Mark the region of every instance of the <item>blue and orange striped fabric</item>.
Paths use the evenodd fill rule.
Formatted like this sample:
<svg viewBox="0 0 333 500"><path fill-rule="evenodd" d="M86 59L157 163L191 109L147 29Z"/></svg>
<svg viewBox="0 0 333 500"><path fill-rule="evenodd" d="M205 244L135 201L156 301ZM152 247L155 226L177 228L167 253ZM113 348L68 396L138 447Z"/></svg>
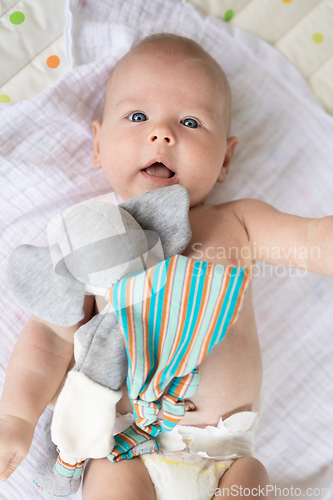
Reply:
<svg viewBox="0 0 333 500"><path fill-rule="evenodd" d="M181 419L185 413L183 399L191 396L196 392L199 381L199 365L215 345L223 339L227 330L236 320L241 310L249 283L249 274L247 269L230 266L224 266L197 260L180 255L176 255L145 271L135 273L120 280L109 290L109 299L117 314L124 338L129 364L127 382L129 394L134 410L135 423L143 430L157 421L157 415L162 405L164 411L162 427L166 430L171 430Z"/></svg>

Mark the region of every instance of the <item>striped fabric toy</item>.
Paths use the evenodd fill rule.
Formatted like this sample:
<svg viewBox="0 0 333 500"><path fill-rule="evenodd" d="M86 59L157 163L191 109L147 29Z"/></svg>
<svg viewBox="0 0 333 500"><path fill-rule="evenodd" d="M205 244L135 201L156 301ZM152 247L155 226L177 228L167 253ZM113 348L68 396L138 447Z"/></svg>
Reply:
<svg viewBox="0 0 333 500"><path fill-rule="evenodd" d="M128 391L134 411L135 423L129 428L115 437L115 448L108 457L111 461L117 461L134 456L147 451L153 451L143 446L144 441L155 438L163 430L172 430L185 414L183 399L191 397L196 391L199 383L199 365L215 345L223 339L227 330L237 319L241 310L249 283L249 274L247 269L230 266L224 266L197 260L180 255L176 255L143 272L135 273L120 280L109 290L109 299L116 312L124 337L129 366L127 379ZM156 418L162 406L163 410L162 427Z"/></svg>

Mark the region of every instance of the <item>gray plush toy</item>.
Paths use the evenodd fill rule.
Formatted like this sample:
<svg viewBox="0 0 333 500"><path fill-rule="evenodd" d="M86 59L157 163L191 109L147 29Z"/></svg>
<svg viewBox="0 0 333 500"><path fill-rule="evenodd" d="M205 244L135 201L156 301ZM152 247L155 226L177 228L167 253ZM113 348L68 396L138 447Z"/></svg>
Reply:
<svg viewBox="0 0 333 500"><path fill-rule="evenodd" d="M177 185L143 194L119 205L114 205L95 199L84 202L65 211L48 226L49 247L41 248L25 245L18 247L10 257L7 270L7 278L10 289L21 305L37 316L51 323L66 326L77 324L83 317L83 302L86 294L106 295L109 288L120 279L130 274L144 271L157 263L174 255L183 253L191 237L191 233L188 219L189 197L186 189ZM67 496L77 491L80 483L84 460L88 458L101 458L107 456L113 448L113 431L116 403L122 396L121 387L127 373L127 359L123 338L116 315L109 302L102 313L95 316L76 332L74 349L76 364L68 375L55 407L51 428L52 440L57 446L59 457L51 459L39 469L34 480L40 489L55 496ZM151 449L157 446L152 439Z"/></svg>

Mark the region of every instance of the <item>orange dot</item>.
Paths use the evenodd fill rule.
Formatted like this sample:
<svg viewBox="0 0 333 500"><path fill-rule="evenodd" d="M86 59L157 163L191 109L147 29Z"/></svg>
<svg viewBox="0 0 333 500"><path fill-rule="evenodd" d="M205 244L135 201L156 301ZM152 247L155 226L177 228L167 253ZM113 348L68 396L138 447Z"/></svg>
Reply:
<svg viewBox="0 0 333 500"><path fill-rule="evenodd" d="M290 3L293 1L291 0L281 0L285 3Z"/></svg>
<svg viewBox="0 0 333 500"><path fill-rule="evenodd" d="M60 63L60 60L58 56L54 55L48 57L46 62L48 67L52 69L54 69L58 67Z"/></svg>

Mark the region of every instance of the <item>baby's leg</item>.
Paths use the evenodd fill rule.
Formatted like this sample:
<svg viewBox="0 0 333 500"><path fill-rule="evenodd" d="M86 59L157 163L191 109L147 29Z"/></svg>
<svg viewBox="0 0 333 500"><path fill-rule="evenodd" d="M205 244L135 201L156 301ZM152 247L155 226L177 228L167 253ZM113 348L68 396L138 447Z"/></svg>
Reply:
<svg viewBox="0 0 333 500"><path fill-rule="evenodd" d="M257 500L262 499L269 498L269 495L266 495L266 486L269 485L269 478L266 470L262 463L253 457L243 457L236 460L232 466L226 471L220 480L218 487L212 499L231 499L240 498L253 499Z"/></svg>
<svg viewBox="0 0 333 500"><path fill-rule="evenodd" d="M139 457L114 463L105 458L101 459L91 459L87 465L84 475L82 500L136 500L141 497L147 500L156 500L155 495L154 488L147 470L145 466Z"/></svg>

